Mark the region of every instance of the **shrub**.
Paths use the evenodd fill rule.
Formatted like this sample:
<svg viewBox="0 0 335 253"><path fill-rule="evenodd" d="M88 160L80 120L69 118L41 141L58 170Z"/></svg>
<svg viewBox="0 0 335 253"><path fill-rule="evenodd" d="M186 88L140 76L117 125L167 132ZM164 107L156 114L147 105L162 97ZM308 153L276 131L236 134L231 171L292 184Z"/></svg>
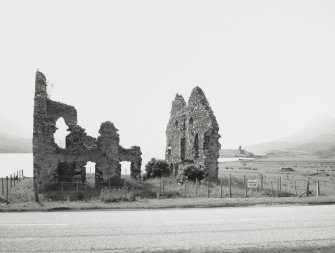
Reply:
<svg viewBox="0 0 335 253"><path fill-rule="evenodd" d="M150 178L163 177L170 176L170 170L169 165L166 161L162 160L157 160L154 158L153 158L146 164L145 169L146 173L145 178Z"/></svg>
<svg viewBox="0 0 335 253"><path fill-rule="evenodd" d="M187 179L187 180L195 182L197 178L200 182L200 180L204 179L206 175L204 171L196 165L192 164L191 164L183 167L181 172L180 175L181 179L183 180Z"/></svg>

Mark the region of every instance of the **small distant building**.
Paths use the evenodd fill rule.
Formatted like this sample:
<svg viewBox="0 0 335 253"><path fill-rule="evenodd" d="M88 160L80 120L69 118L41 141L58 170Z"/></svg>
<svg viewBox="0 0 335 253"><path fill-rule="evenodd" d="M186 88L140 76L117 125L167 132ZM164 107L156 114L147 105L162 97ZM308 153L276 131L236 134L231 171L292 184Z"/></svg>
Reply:
<svg viewBox="0 0 335 253"><path fill-rule="evenodd" d="M170 163L171 169L177 174L180 168L187 164L193 163L198 165L206 171L208 178L218 178L218 164L219 152L221 148L219 141L219 127L213 112L206 98L204 93L200 87L195 87L192 92L187 104L182 96L177 94L172 104L170 119L166 131L167 142L165 160Z"/></svg>

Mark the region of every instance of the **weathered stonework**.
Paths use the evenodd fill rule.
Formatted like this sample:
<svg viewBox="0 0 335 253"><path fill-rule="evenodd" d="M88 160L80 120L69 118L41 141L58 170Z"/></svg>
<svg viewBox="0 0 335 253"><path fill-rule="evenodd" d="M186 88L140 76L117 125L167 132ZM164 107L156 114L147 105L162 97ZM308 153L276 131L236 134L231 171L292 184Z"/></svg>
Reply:
<svg viewBox="0 0 335 253"><path fill-rule="evenodd" d="M141 152L140 147L134 146L129 149L125 149L119 145L119 134L113 123L108 121L101 124L98 138L88 136L83 128L77 125L77 112L74 107L48 99L46 89L47 85L45 76L41 72L37 72L35 86L34 113L33 147L34 165L34 181L40 184L42 190L45 183L55 183L63 181L68 182L84 182L86 179L86 168L84 167L88 161L96 162L95 175L96 183L107 181L111 179L121 177L121 167L120 162L125 161L131 162L131 176L135 178L139 177L141 172ZM54 140L54 134L57 130L56 125L56 121L62 116L70 132L66 137L66 145L65 149L58 147Z"/></svg>
<svg viewBox="0 0 335 253"><path fill-rule="evenodd" d="M166 161L170 163L171 169L177 174L179 169L184 165L190 163L195 163L204 169L207 173L207 177L212 179L218 177L218 165L219 151L221 147L219 140L220 137L218 124L211 108L201 88L195 87L192 92L187 105L182 96L177 94L172 104L171 116L166 131L167 140L166 155Z"/></svg>

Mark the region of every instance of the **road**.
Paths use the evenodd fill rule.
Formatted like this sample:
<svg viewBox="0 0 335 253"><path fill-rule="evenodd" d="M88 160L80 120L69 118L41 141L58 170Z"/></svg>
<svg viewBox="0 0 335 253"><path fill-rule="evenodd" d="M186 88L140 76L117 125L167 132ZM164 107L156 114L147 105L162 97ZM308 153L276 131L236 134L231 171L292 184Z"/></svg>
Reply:
<svg viewBox="0 0 335 253"><path fill-rule="evenodd" d="M172 250L179 249L205 251L254 247L286 247L316 245L327 245L335 243L335 205L325 205L323 206L294 206L223 208L145 210L99 211L37 212L7 213L0 213L0 252L112 252L131 251L140 252Z"/></svg>

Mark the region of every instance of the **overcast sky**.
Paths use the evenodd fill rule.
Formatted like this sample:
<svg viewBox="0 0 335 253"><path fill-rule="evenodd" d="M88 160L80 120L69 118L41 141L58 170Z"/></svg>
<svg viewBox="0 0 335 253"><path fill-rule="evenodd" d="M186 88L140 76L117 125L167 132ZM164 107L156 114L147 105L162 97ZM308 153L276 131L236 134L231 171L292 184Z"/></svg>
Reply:
<svg viewBox="0 0 335 253"><path fill-rule="evenodd" d="M187 101L193 86L200 86L204 91L219 122L222 148L227 148L277 139L295 132L321 114L335 115L335 1L282 1L194 1L160 1L156 0L148 1L92 1L14 1L0 1L0 95L1 117L9 119L22 128L22 133L32 134L32 118L35 70L43 71L52 86L50 98L75 106L78 111L79 124L91 135L97 136L101 122L109 120L114 123L119 130L122 146L140 145L145 160L151 157L164 157L165 145L165 132L173 99L176 93L182 94Z"/></svg>

